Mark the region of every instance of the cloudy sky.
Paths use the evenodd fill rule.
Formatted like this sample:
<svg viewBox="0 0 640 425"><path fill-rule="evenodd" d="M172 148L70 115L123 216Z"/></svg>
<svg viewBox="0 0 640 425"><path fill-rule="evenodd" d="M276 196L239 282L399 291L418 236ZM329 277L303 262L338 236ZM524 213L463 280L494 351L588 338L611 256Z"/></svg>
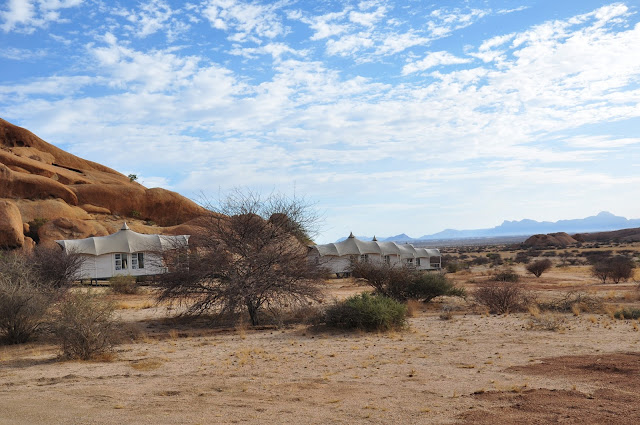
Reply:
<svg viewBox="0 0 640 425"><path fill-rule="evenodd" d="M197 1L3 0L0 4L0 116L77 155L110 166L125 174L136 173L145 186L169 188L193 199L203 193L213 198L236 186L308 197L325 216L318 242L329 242L349 233L387 236L404 232L415 237L449 228L462 229L492 227L507 219L553 220L584 217L605 210L634 219L640 216L640 4L636 0L627 2L542 0L394 1L274 1L213 0Z"/></svg>

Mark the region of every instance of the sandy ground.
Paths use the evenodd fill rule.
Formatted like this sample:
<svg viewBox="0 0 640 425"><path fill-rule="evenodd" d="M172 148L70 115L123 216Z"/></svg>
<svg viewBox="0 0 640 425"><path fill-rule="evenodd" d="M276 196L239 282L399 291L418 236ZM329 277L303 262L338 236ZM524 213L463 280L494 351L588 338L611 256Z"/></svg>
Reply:
<svg viewBox="0 0 640 425"><path fill-rule="evenodd" d="M119 315L130 326L140 329L135 341L118 345L112 358L89 362L58 360L56 347L40 342L17 346L0 346L0 424L64 423L69 424L148 424L269 423L313 424L320 423L487 424L508 423L638 423L640 412L637 401L640 394L640 335L638 321L612 319L609 315L592 313L549 315L541 316L559 325L555 331L534 328L534 318L529 312L497 317L483 314L468 301L443 299L415 312L406 331L378 334L314 331L301 325L279 329L211 329L190 327L161 320L172 312L163 307L154 307L146 296L121 296ZM526 278L525 283L544 296L553 297L575 287L601 297L614 305L638 306L638 297L634 284L599 286L581 270L558 269L538 280ZM340 298L365 289L346 281L332 281L330 294ZM472 290L475 282L482 281L483 270L469 274L461 273L453 276ZM445 303L457 309L452 320L441 320L438 313Z"/></svg>

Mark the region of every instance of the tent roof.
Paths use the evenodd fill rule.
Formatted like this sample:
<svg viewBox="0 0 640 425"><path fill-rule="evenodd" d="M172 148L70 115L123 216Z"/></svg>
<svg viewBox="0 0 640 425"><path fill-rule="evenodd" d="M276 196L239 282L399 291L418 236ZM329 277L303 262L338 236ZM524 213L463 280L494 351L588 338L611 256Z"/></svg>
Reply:
<svg viewBox="0 0 640 425"><path fill-rule="evenodd" d="M353 255L376 254L383 256L390 255L396 255L402 258L425 258L435 256L440 256L439 249L417 248L410 244L398 244L394 242L381 242L376 240L370 241L363 241L351 236L345 240L337 243L332 243L320 245L316 245L312 248L316 248L321 256L340 256Z"/></svg>
<svg viewBox="0 0 640 425"><path fill-rule="evenodd" d="M123 227L117 232L109 236L95 237L73 240L57 240L56 242L67 252L74 252L82 254L97 255L112 253L129 253L147 251L161 251L179 246L187 246L190 235L184 235L172 236L152 234L153 235L141 234L133 231L124 223Z"/></svg>

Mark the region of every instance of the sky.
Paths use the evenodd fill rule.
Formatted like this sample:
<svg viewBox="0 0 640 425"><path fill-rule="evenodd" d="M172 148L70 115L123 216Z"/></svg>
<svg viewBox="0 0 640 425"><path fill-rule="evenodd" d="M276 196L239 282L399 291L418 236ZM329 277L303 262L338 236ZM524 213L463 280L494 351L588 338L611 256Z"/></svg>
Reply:
<svg viewBox="0 0 640 425"><path fill-rule="evenodd" d="M25 128L66 151L126 173L137 174L142 184L176 191L192 199L214 199L236 187L305 198L324 217L316 242L329 242L350 234L389 236L402 233L417 237L450 228L467 229L494 227L504 220L534 219L552 221L590 216L604 210L630 218L640 218L640 3L585 0L351 1L265 1L215 0L195 1L5 0L0 3L0 117Z"/></svg>

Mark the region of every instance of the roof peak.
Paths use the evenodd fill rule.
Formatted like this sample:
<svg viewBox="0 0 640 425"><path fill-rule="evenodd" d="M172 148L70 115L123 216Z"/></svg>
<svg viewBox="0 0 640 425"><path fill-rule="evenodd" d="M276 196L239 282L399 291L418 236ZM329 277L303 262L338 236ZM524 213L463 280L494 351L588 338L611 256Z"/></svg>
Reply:
<svg viewBox="0 0 640 425"><path fill-rule="evenodd" d="M355 237L351 231L350 234L348 238L351 239L355 238Z"/></svg>
<svg viewBox="0 0 640 425"><path fill-rule="evenodd" d="M126 221L123 223L123 227L122 225L121 230L130 230L130 229L127 224Z"/></svg>

